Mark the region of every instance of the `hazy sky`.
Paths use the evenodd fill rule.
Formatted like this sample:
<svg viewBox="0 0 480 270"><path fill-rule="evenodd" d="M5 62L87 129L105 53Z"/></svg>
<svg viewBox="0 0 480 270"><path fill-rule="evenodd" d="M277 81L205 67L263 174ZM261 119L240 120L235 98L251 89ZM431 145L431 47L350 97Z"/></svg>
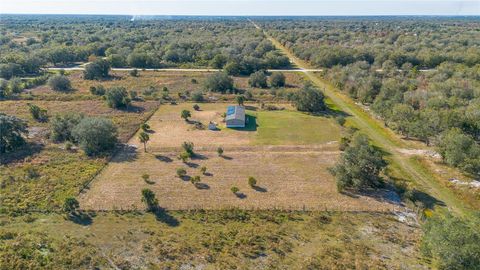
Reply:
<svg viewBox="0 0 480 270"><path fill-rule="evenodd" d="M0 13L23 13L54 14L114 14L137 15L480 15L480 0L353 0L217 0L0 0Z"/></svg>

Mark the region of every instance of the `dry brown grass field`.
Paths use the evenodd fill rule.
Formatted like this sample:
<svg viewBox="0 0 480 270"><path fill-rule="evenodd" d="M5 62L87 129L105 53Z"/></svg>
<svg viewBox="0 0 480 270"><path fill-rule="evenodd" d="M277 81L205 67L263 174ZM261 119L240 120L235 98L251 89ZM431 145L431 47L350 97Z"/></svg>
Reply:
<svg viewBox="0 0 480 270"><path fill-rule="evenodd" d="M289 126L278 127L275 122L300 113L289 110L270 112L255 110L246 112L255 119L256 125L245 130L226 129L221 122L221 115L228 104L203 104L200 111L192 111L191 121L199 121L206 125L211 120L219 123L220 131L198 130L191 124L180 118L181 110L191 108L191 104L186 103L176 106L166 105L161 107L148 122L151 127L150 141L147 145L147 154L143 150L143 146L135 137L131 139L125 149L113 158L111 162L80 197L81 207L85 209L105 210L118 209L143 209L141 198L141 189L148 188L155 192L161 207L171 210L192 209L222 209L236 207L247 209L296 209L358 211L388 211L394 209L392 204L365 196L350 197L337 192L334 180L326 168L333 166L339 155L337 141L340 135L340 129L330 117L302 115L305 119L299 120L303 128L296 127L294 122ZM183 141L190 141L194 143L197 156L185 163L177 159L181 150L180 146ZM248 185L248 176L256 177L258 183L254 189ZM201 183L195 187L189 180L196 175L201 176ZM176 175L177 168L185 168L188 176L180 178ZM220 145L225 151L223 156L218 156L216 150ZM232 185L238 187L241 191L236 195L231 192ZM149 174L150 178L147 184L142 178L142 174ZM200 170L204 165L208 170L204 176ZM269 135L273 140L266 139Z"/></svg>

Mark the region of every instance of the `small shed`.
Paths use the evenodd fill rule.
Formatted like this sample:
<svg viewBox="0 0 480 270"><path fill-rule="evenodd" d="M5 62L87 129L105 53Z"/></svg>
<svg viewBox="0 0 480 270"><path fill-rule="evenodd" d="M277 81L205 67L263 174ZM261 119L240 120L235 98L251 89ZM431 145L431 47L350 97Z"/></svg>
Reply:
<svg viewBox="0 0 480 270"><path fill-rule="evenodd" d="M245 108L242 106L229 106L228 105L225 119L226 125L226 127L232 128L245 127L246 122L245 113Z"/></svg>

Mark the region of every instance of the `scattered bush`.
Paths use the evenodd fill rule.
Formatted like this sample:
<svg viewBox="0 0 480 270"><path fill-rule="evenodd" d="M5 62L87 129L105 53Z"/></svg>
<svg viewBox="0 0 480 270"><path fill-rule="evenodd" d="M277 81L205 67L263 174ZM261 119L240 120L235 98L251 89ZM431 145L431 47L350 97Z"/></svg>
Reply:
<svg viewBox="0 0 480 270"><path fill-rule="evenodd" d="M204 175L206 174L207 168L208 167L203 166L200 168L200 172Z"/></svg>
<svg viewBox="0 0 480 270"><path fill-rule="evenodd" d="M337 123L341 126L345 126L344 125L346 121L345 117L343 116L339 116L335 118Z"/></svg>
<svg viewBox="0 0 480 270"><path fill-rule="evenodd" d="M57 142L68 141L74 141L73 134L72 136L72 131L76 125L78 125L83 118L84 118L83 114L80 114L72 112L61 114L56 114L54 118L50 122L50 127L51 139Z"/></svg>
<svg viewBox="0 0 480 270"><path fill-rule="evenodd" d="M325 111L326 107L324 101L324 96L322 92L321 92L311 84L307 83L295 96L294 100L294 104L297 110L307 112L315 113Z"/></svg>
<svg viewBox="0 0 480 270"><path fill-rule="evenodd" d="M264 71L258 71L251 74L248 82L250 86L255 87L263 88L267 88L268 87L267 80L267 76L266 76Z"/></svg>
<svg viewBox="0 0 480 270"><path fill-rule="evenodd" d="M87 80L98 80L106 78L110 77L109 76L110 66L109 62L103 59L98 59L93 62L86 65L84 72L84 78Z"/></svg>
<svg viewBox="0 0 480 270"><path fill-rule="evenodd" d="M113 149L117 141L117 131L111 120L106 119L102 118L83 118L78 125L75 126L72 131L72 135L75 140L79 145L85 152L88 156L99 154L106 151Z"/></svg>
<svg viewBox="0 0 480 270"><path fill-rule="evenodd" d="M218 147L217 150L217 154L220 156L222 156L224 152L224 149L222 147Z"/></svg>
<svg viewBox="0 0 480 270"><path fill-rule="evenodd" d="M252 186L252 188L256 186L257 182L255 178L251 176L248 178L248 183L251 188Z"/></svg>
<svg viewBox="0 0 480 270"><path fill-rule="evenodd" d="M98 85L96 86L91 86L90 89L90 93L94 95L101 96L103 96L104 95L106 91L104 86L102 85Z"/></svg>
<svg viewBox="0 0 480 270"><path fill-rule="evenodd" d="M284 74L280 72L273 72L271 76L270 77L270 82L271 86L277 88L286 86L285 85L285 83L286 79Z"/></svg>
<svg viewBox="0 0 480 270"><path fill-rule="evenodd" d="M246 99L245 96L241 95L237 95L239 96L236 96L236 102L237 102L239 106L243 106Z"/></svg>
<svg viewBox="0 0 480 270"><path fill-rule="evenodd" d="M26 143L25 138L28 133L27 126L26 122L14 116L10 116L0 112L0 153L4 153L8 152L13 151L24 145Z"/></svg>
<svg viewBox="0 0 480 270"><path fill-rule="evenodd" d="M226 93L227 92L233 92L234 88L233 83L233 79L230 77L225 73L221 72L217 72L209 76L206 80L204 86L206 90L214 92Z"/></svg>
<svg viewBox="0 0 480 270"><path fill-rule="evenodd" d="M187 173L185 169L183 168L178 168L176 171L178 177L182 178L182 177L186 176L186 172Z"/></svg>
<svg viewBox="0 0 480 270"><path fill-rule="evenodd" d="M203 102L204 100L204 96L202 91L196 91L192 93L191 97L192 101L199 102Z"/></svg>
<svg viewBox="0 0 480 270"><path fill-rule="evenodd" d="M105 95L106 101L108 106L112 108L118 108L127 107L130 103L131 101L125 88L121 87L113 87L107 91Z"/></svg>
<svg viewBox="0 0 480 270"><path fill-rule="evenodd" d="M198 104L194 104L193 107L193 108L195 111L199 111L200 110L200 106Z"/></svg>
<svg viewBox="0 0 480 270"><path fill-rule="evenodd" d="M144 202L146 206L147 210L152 212L156 210L158 207L158 201L156 198L155 194L152 190L148 189L143 189L142 192L142 202Z"/></svg>
<svg viewBox="0 0 480 270"><path fill-rule="evenodd" d="M192 117L191 116L191 115L190 111L186 110L182 110L181 114L181 118L182 118L186 121L188 121L188 118Z"/></svg>
<svg viewBox="0 0 480 270"><path fill-rule="evenodd" d="M29 108L30 113L35 120L41 122L46 122L48 119L47 110L45 109L43 109L36 105L34 104L28 103L26 104L30 107Z"/></svg>
<svg viewBox="0 0 480 270"><path fill-rule="evenodd" d="M61 75L54 75L48 80L48 84L53 90L58 91L67 91L71 90L71 83L67 76Z"/></svg>
<svg viewBox="0 0 480 270"><path fill-rule="evenodd" d="M232 187L230 188L232 189L230 189L232 193L236 194L240 191L238 187L234 186Z"/></svg>
<svg viewBox="0 0 480 270"><path fill-rule="evenodd" d="M138 69L134 69L129 72L130 76L134 77L138 77L139 73L138 75Z"/></svg>

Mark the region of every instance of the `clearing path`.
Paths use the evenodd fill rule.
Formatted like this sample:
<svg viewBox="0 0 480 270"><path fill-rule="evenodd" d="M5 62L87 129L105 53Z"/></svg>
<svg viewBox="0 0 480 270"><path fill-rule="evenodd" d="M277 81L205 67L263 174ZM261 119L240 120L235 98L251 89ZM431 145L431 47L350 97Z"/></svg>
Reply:
<svg viewBox="0 0 480 270"><path fill-rule="evenodd" d="M441 185L435 174L409 158L409 157L401 154L398 150L400 148L407 148L403 142L397 138L395 134L390 130L384 127L382 123L371 116L333 86L321 79L313 72L306 71L306 76L321 89L328 98L342 111L352 116L349 121L359 128L372 139L374 143L391 154L390 159L399 169L405 178L415 182L423 189L440 201L446 204L447 207L456 212L462 214L466 214L470 211L465 207L465 204L446 187ZM265 31L263 31L266 37L280 50L291 59L291 62L301 69L310 69L311 65L293 55L289 50ZM260 26L251 21L257 29L261 29Z"/></svg>

